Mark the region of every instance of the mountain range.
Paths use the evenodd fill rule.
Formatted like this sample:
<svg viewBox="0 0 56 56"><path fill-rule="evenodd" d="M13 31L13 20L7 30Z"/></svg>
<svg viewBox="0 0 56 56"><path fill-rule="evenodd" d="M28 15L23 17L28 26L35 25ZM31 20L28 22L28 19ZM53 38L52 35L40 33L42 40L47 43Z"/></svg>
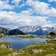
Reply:
<svg viewBox="0 0 56 56"><path fill-rule="evenodd" d="M34 26L25 26L14 29L9 29L1 27L0 28L0 33L2 33L11 35L16 34L29 34L40 35L47 34L53 31L54 27L43 27L36 25Z"/></svg>
<svg viewBox="0 0 56 56"><path fill-rule="evenodd" d="M0 34L9 35L16 35L21 34L23 35L26 34L21 31L17 29L11 29L11 30L1 27L0 28Z"/></svg>
<svg viewBox="0 0 56 56"><path fill-rule="evenodd" d="M54 27L43 27L36 25L34 26L27 26L19 27L19 30L27 34L32 34L41 35L51 33L49 32L53 31Z"/></svg>

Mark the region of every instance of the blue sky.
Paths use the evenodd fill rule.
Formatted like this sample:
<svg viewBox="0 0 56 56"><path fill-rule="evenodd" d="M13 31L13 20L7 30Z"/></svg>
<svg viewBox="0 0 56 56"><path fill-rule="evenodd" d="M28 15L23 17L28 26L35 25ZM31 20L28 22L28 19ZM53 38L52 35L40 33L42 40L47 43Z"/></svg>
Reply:
<svg viewBox="0 0 56 56"><path fill-rule="evenodd" d="M7 27L5 28L9 27L7 28L13 28L11 27L15 28L23 26L30 26L39 25L45 27L50 26L48 27L56 26L56 0L0 0L0 27Z"/></svg>

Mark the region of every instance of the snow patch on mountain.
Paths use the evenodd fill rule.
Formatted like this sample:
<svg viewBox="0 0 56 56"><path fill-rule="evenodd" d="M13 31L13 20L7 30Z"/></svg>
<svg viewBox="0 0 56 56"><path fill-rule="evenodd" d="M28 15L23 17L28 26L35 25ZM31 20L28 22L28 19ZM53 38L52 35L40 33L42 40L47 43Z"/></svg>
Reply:
<svg viewBox="0 0 56 56"><path fill-rule="evenodd" d="M46 26L48 27L44 26L45 27L36 25L34 26L24 26L19 28L19 30L23 31L25 33L38 34L46 34L50 32L55 28L53 27Z"/></svg>

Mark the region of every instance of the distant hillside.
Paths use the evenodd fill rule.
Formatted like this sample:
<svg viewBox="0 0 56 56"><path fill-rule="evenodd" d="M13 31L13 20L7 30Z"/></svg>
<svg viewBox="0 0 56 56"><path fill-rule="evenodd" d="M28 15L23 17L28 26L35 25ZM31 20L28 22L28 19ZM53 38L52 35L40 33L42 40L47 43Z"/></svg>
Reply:
<svg viewBox="0 0 56 56"><path fill-rule="evenodd" d="M25 34L21 31L17 29L13 29L11 30L1 27L0 28L0 34L9 35L14 35L23 34L21 35Z"/></svg>
<svg viewBox="0 0 56 56"><path fill-rule="evenodd" d="M5 34L5 36L8 32L8 29L1 27L0 28L0 34Z"/></svg>
<svg viewBox="0 0 56 56"><path fill-rule="evenodd" d="M13 30L8 31L8 35L20 35L18 34L23 35L25 34L21 31L17 29L13 29Z"/></svg>

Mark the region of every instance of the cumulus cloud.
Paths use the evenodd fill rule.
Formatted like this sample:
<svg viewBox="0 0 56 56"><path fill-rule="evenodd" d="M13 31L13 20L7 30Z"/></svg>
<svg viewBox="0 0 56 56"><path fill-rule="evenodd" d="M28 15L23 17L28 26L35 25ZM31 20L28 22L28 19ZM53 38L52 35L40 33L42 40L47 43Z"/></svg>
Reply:
<svg viewBox="0 0 56 56"><path fill-rule="evenodd" d="M56 0L47 0L50 2L56 2Z"/></svg>
<svg viewBox="0 0 56 56"><path fill-rule="evenodd" d="M19 3L23 0L11 0L11 2L10 4L10 0L1 0L0 3L0 10L5 9L9 10L13 10L13 9L22 7L24 5L26 4L19 5Z"/></svg>
<svg viewBox="0 0 56 56"><path fill-rule="evenodd" d="M19 3L23 1L21 0L12 0L12 4L14 3L14 5L13 5L9 4L9 2L8 4L9 0L2 0L4 1L0 1L0 9L7 9L11 10L15 9L15 7L19 8L25 6L25 5L30 6L31 6L30 10L31 8L31 13L39 14L43 16L45 16L56 17L56 9L52 7L50 7L51 5L47 3L38 1L39 0L27 0L24 4L23 2L20 6ZM52 0L52 1L56 1L56 0ZM49 0L49 1L50 1L51 0ZM30 14L30 13L29 12L29 14Z"/></svg>
<svg viewBox="0 0 56 56"><path fill-rule="evenodd" d="M27 4L32 7L33 11L37 14L41 14L39 15L45 16L56 17L56 9L52 7L50 7L51 5L47 3L38 1L31 0L27 0L26 4ZM56 1L56 0L55 0L55 1Z"/></svg>
<svg viewBox="0 0 56 56"><path fill-rule="evenodd" d="M37 25L44 26L42 25L51 24L49 23L51 22L47 21L47 17L37 16L30 16L29 14L23 13L18 13L18 14L14 12L10 11L12 12L1 11L0 14L0 25L1 25L5 26L3 25L11 27L9 26L12 25L16 27L25 26L29 25L27 26L31 25L34 26L32 25Z"/></svg>
<svg viewBox="0 0 56 56"><path fill-rule="evenodd" d="M12 5L8 4L7 0L3 0L5 1L0 1L0 10L5 9L11 10L15 7Z"/></svg>
<svg viewBox="0 0 56 56"><path fill-rule="evenodd" d="M11 2L15 4L15 6L19 7L19 2L20 4L21 0L14 0Z"/></svg>
<svg viewBox="0 0 56 56"><path fill-rule="evenodd" d="M6 0L4 1L0 1L0 9L10 9L9 10L15 9L15 6L19 8L20 7L24 6L25 5L30 6L30 8L28 8L25 10L21 11L21 13L17 13L14 11L15 12L11 11L7 12L8 11L3 11L1 10L0 13L0 26L8 27L12 28L13 27L14 28L22 26L27 26L32 25L30 26L37 25L44 27L47 26L45 27L49 26L53 26L53 23L51 21L47 20L49 17L56 17L56 9L52 7L50 9L50 4L38 1L38 0L37 1L33 0L28 0L24 3L22 3L24 4L19 6L19 3L23 0L14 0L11 2L15 4L16 5L12 5L8 3L10 1ZM34 12L35 14L36 12L37 16L33 15L35 16L32 16ZM37 15L40 14L40 16Z"/></svg>
<svg viewBox="0 0 56 56"><path fill-rule="evenodd" d="M13 1L18 3L19 2L22 0L13 0Z"/></svg>

